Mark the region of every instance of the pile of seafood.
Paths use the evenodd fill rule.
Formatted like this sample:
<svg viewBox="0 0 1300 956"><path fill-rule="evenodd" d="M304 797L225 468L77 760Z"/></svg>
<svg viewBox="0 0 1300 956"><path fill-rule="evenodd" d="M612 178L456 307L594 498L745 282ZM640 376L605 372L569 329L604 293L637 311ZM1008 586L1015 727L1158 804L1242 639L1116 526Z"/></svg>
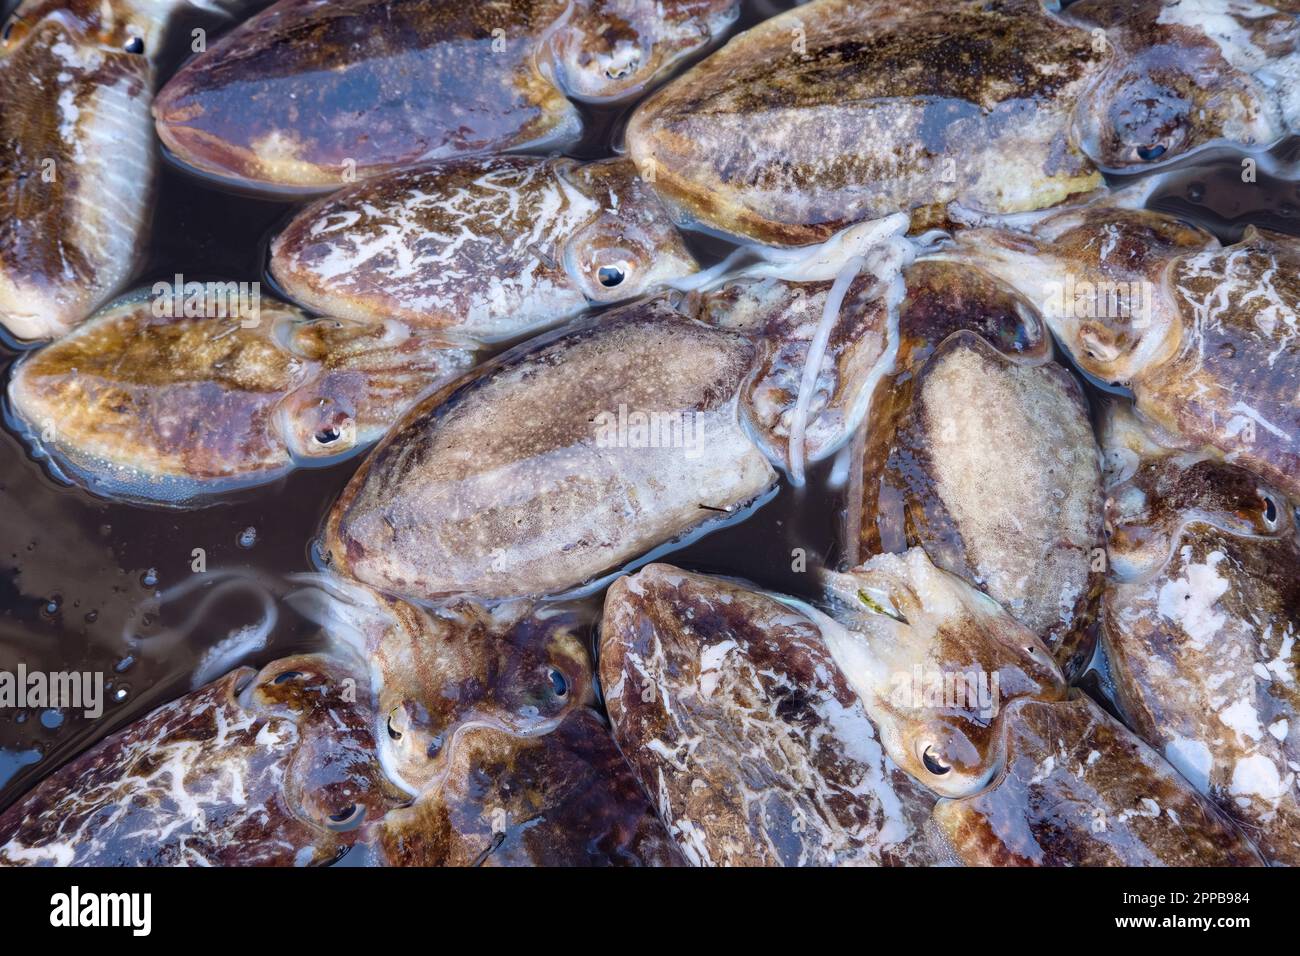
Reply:
<svg viewBox="0 0 1300 956"><path fill-rule="evenodd" d="M335 862L356 847L387 865L1256 865L1300 863L1300 514L1300 238L1251 227L1234 243L1148 205L1158 170L1208 147L1262 152L1300 131L1300 6L1276 0L816 0L746 24L739 0L281 0L257 13L221 0L230 28L165 78L154 54L185 0L25 0L4 29L0 71L0 322L24 351L7 380L6 413L51 473L102 496L156 508L197 509L320 462L356 461L286 602L320 629L320 649L224 673L111 735L49 774L0 815L0 864L306 864ZM299 199L268 245L268 285L256 313L212 309L211 289L135 287L162 155L210 188ZM817 469L846 489L836 549L790 555L802 593L673 564L674 550L761 513L781 488L808 495ZM625 110L619 149L604 158L574 158L594 108ZM699 235L734 247L713 263L699 257Z"/></svg>

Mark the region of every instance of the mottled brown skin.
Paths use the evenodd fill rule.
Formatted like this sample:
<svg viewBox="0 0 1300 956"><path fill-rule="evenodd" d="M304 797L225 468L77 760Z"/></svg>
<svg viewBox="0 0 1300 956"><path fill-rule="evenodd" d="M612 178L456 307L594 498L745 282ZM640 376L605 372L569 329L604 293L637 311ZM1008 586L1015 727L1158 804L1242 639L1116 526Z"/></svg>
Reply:
<svg viewBox="0 0 1300 956"><path fill-rule="evenodd" d="M937 565L981 587L1039 635L1071 675L1084 665L1091 651L1087 636L1101 577L1089 574L1101 542L1100 470L1081 390L1069 373L1054 363L1046 329L1026 301L984 272L949 263L920 261L906 272L908 293L899 313L900 346L894 374L877 385L870 418L859 439L861 468L853 472L847 528L858 548L856 558L922 545ZM990 481L1002 489L988 495Z"/></svg>
<svg viewBox="0 0 1300 956"><path fill-rule="evenodd" d="M467 4L458 0L282 0L218 41L179 71L160 93L154 111L160 138L182 161L200 170L255 187L322 190L422 160L545 144L558 147L575 140L582 130L578 112L547 74L596 98L632 94L685 52L701 47L734 15L735 3L667 3L668 16L653 20L654 29L668 31L661 49L656 36L637 36L647 46L631 65L601 61L602 47L619 41L615 34L591 36L591 0L576 0L577 16L564 17L566 0L489 0ZM608 21L608 30L626 32L650 23L641 16ZM565 62L580 53L589 59L585 65Z"/></svg>
<svg viewBox="0 0 1300 956"><path fill-rule="evenodd" d="M833 662L815 622L770 597L726 581L654 564L616 582L607 593L600 648L601 680L616 739L688 861L696 865L898 865L930 863L920 827L935 799L888 760L861 702Z"/></svg>
<svg viewBox="0 0 1300 956"><path fill-rule="evenodd" d="M1088 698L1077 692L1066 702L1021 701L1011 705L1002 722L1007 758L1005 769L988 789L961 800L940 800L932 817L958 863L988 866L1259 866L1260 855L1230 820L1200 795L1151 749Z"/></svg>
<svg viewBox="0 0 1300 956"><path fill-rule="evenodd" d="M107 309L73 333L25 358L12 375L8 393L13 408L37 440L71 466L73 476L106 493L162 503L182 504L238 486L270 480L292 469L296 457L332 456L372 441L421 393L471 364L468 353L428 345L399 327L357 325L330 319L308 320L294 308L272 301L261 302L258 317L155 317L152 298L135 296Z"/></svg>
<svg viewBox="0 0 1300 956"><path fill-rule="evenodd" d="M1286 0L1257 5L1219 3L1206 5L1209 13L1232 24L1226 28L1189 3L1183 23L1160 23L1161 16L1181 5L1171 0L1082 0L1067 7L1064 18L1083 24L1105 27L1107 43L1115 45L1118 56L1085 102L1079 117L1079 135L1086 151L1102 168L1124 170L1165 161L1225 138L1246 147L1271 145L1296 127L1295 104L1279 103L1274 87L1288 83L1285 71L1269 83L1252 74L1256 64L1230 63L1216 39L1230 36L1253 47L1255 56L1275 64L1300 55L1300 23Z"/></svg>
<svg viewBox="0 0 1300 956"><path fill-rule="evenodd" d="M469 729L458 741L457 750L439 789L418 799L412 806L388 814L378 840L383 861L390 865L459 866L676 866L682 860L597 713L585 708L570 713L553 732L537 738L517 737L487 726Z"/></svg>
<svg viewBox="0 0 1300 956"><path fill-rule="evenodd" d="M375 758L374 723L362 674L318 654L278 660L258 673L244 667L161 708L110 737L49 776L0 816L0 865L39 864L117 866L146 865L304 865L332 863L403 797L385 778Z"/></svg>
<svg viewBox="0 0 1300 956"><path fill-rule="evenodd" d="M697 266L660 202L626 159L579 164L571 160L516 156L491 156L437 162L400 170L353 185L303 209L272 242L271 271L282 290L317 312L367 320L394 318L464 340L507 341L555 325L590 306L635 298L664 282L694 273Z"/></svg>
<svg viewBox="0 0 1300 956"><path fill-rule="evenodd" d="M126 282L140 257L153 189L154 155L148 143L154 71L150 56L171 10L183 6L183 0L151 9L123 0L28 1L12 15L0 46L0 138L0 323L21 340L58 336L82 320ZM142 52L127 52L133 40Z"/></svg>
<svg viewBox="0 0 1300 956"><path fill-rule="evenodd" d="M655 187L690 216L716 228L773 244L800 244L823 240L848 224L901 210L958 203L996 213L1045 207L1100 185L1102 180L1069 136L1073 109L1089 83L1102 72L1111 54L1095 49L1091 35L1045 12L1036 0L944 4L819 0L765 21L740 36L641 105L627 129L629 153L644 173L653 168Z"/></svg>
<svg viewBox="0 0 1300 956"><path fill-rule="evenodd" d="M744 338L685 318L663 298L633 304L582 325L521 346L462 383L442 389L411 410L360 468L328 515L323 548L335 570L376 588L422 600L465 592L494 597L537 595L574 587L757 497L775 481L775 472L737 423L738 394L753 357L753 344ZM698 454L677 446L603 445L602 415L616 417L620 406L642 412L690 415L703 436Z"/></svg>
<svg viewBox="0 0 1300 956"><path fill-rule="evenodd" d="M1300 626L1300 545L1291 508L1283 495L1241 467L1205 459L1189 462L1173 454L1144 456L1133 473L1111 489L1107 510L1113 571L1103 600L1103 637L1120 707L1136 733L1165 756L1248 832L1271 863L1300 864L1300 808L1295 785L1295 767L1300 761L1300 696L1295 677L1300 658L1295 639Z"/></svg>

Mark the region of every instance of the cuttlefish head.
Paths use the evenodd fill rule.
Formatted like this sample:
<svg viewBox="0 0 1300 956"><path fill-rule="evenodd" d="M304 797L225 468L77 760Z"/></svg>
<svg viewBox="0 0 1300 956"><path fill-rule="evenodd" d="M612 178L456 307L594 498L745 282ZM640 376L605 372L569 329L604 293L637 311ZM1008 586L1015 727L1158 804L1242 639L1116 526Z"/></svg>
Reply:
<svg viewBox="0 0 1300 956"><path fill-rule="evenodd" d="M1126 385L1177 347L1181 329L1179 313L1166 284L1171 265L1180 255L1217 246L1217 241L1205 231L1165 214L1129 206L1146 195L1120 194L1042 219L1028 230L985 228L964 231L956 236L957 255L1004 279L1034 303L1057 337L1084 371L1105 383Z"/></svg>
<svg viewBox="0 0 1300 956"><path fill-rule="evenodd" d="M686 247L668 212L629 160L616 159L569 168L563 172L576 187L598 204L600 211L575 231L563 245L562 263L570 279L590 302L604 304L636 298L662 285L695 273L699 266Z"/></svg>
<svg viewBox="0 0 1300 956"><path fill-rule="evenodd" d="M958 796L976 792L990 780L1002 763L999 715L1007 703L1020 698L1059 700L1067 693L1064 679L1050 652L1035 635L1004 611L995 601L957 577L935 567L921 548L914 548L901 555L881 554L849 573L828 573L826 587L833 621L822 623L834 658L863 701L893 761L941 796Z"/></svg>
<svg viewBox="0 0 1300 956"><path fill-rule="evenodd" d="M428 609L374 593L365 587L322 576L308 576L312 585L292 595L289 602L308 617L319 621L332 642L369 666L371 687L377 699L375 736L381 762L390 780L407 792L417 796L446 774L458 734L474 727L493 729L526 738L550 732L571 712L594 702L594 684L590 659L582 636L587 622L578 612L553 607L536 609L520 601L489 608L470 599L456 600Z"/></svg>
<svg viewBox="0 0 1300 956"><path fill-rule="evenodd" d="M719 37L738 18L739 0L589 0L573 3L549 35L549 51L555 83L568 97L591 102L625 101L639 95L684 59Z"/></svg>
<svg viewBox="0 0 1300 956"><path fill-rule="evenodd" d="M1067 16L1100 25L1119 54L1079 109L1076 132L1086 153L1102 167L1115 170L1132 169L1164 162L1208 144L1223 141L1248 146L1267 146L1284 137L1300 120L1300 97L1291 78L1300 64L1300 24L1294 15L1257 3L1223 4L1154 2L1135 5L1124 0L1085 0L1068 8Z"/></svg>

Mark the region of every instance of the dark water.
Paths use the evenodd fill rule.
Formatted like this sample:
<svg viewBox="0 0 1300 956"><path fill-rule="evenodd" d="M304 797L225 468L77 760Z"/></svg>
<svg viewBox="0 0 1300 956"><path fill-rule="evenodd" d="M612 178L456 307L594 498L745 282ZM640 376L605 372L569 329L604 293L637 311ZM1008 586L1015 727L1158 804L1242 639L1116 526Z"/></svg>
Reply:
<svg viewBox="0 0 1300 956"><path fill-rule="evenodd" d="M294 474L201 510L184 511L127 505L99 499L54 479L7 425L0 433L0 670L87 671L106 674L106 710L102 719L90 720L77 713L0 710L0 810L67 759L113 731L188 689L204 652L239 629L265 622L269 605L277 616L263 645L225 660L226 669L238 663L260 664L314 646L316 629L274 599L287 588L284 575L313 569L310 546L326 511L361 459ZM813 575L793 570L792 550L805 548L808 568L840 561L843 494L831 477L834 461L815 467L805 489L782 486L774 498L744 520L720 529L672 554L671 561L687 568L744 577L777 591L808 595ZM188 277L262 281L268 236L292 213L293 204L230 194L165 165L157 204L151 260L138 285L181 272ZM1298 186L1279 172L1300 157L1300 150L1290 143L1262 161L1257 183L1241 184L1239 154L1203 155L1171 174L1152 204L1205 225L1230 242L1251 222L1300 233ZM619 136L626 112L603 112L589 115L590 133L573 152L584 159L609 155ZM178 25L166 77L187 51L186 39L192 26L205 26L214 37L223 20L194 10ZM794 4L758 1L749 3L739 29ZM703 259L715 259L726 247L702 235L691 240ZM199 576L190 569L195 549L204 549L207 571ZM18 353L0 343L0 377ZM1104 699L1104 681L1091 676L1084 685ZM0 10L7 15L15 0L5 0Z"/></svg>

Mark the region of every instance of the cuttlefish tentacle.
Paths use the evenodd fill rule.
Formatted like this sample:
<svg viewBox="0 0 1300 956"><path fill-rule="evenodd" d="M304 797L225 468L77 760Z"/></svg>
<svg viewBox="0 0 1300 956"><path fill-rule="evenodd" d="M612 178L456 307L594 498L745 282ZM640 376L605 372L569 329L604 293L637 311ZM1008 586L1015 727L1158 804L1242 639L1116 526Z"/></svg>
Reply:
<svg viewBox="0 0 1300 956"><path fill-rule="evenodd" d="M278 301L259 302L253 312L225 317L158 314L159 297L142 294L125 298L62 339L25 356L15 369L8 388L9 405L36 443L74 478L103 493L165 504L188 504L234 488L272 480L305 460L336 458L374 441L400 413L429 389L469 368L473 354L412 333L400 323L310 319Z"/></svg>
<svg viewBox="0 0 1300 956"><path fill-rule="evenodd" d="M1132 412L1121 406L1109 409L1109 434L1118 449L1136 458L1110 491L1107 514L1110 536L1111 571L1103 601L1103 640L1121 709L1138 734L1173 763L1190 782L1248 830L1270 862L1300 863L1300 794L1297 789L1300 742L1297 635L1300 631L1300 544L1288 498L1243 468L1209 458L1174 452L1125 440Z"/></svg>

